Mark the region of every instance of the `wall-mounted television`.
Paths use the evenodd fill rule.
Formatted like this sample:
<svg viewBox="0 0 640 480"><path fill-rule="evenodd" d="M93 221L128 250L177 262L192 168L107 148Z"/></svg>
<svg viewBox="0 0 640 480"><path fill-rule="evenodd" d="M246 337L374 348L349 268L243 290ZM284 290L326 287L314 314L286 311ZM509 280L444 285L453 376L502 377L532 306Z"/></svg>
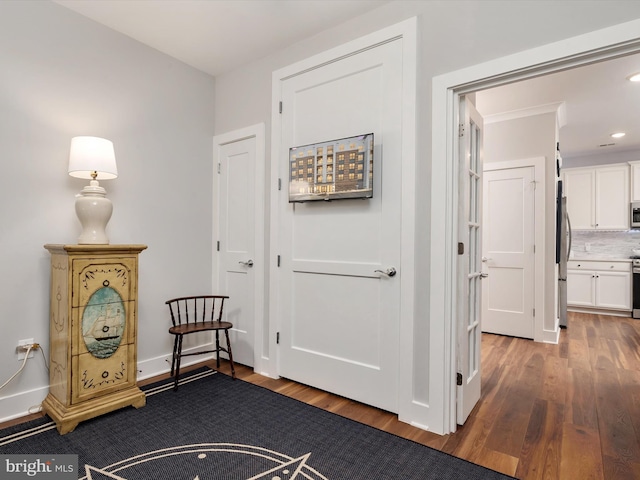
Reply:
<svg viewBox="0 0 640 480"><path fill-rule="evenodd" d="M371 198L373 194L374 155L374 133L370 133L350 137L289 148L289 202L329 201L343 199Z"/></svg>

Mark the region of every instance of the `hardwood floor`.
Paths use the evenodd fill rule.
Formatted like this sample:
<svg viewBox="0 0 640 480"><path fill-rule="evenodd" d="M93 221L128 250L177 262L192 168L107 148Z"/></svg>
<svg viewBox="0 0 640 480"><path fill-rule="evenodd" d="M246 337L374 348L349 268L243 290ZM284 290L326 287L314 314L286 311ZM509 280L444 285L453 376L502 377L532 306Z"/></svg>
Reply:
<svg viewBox="0 0 640 480"><path fill-rule="evenodd" d="M608 316L570 313L568 329L562 331L559 345L543 344L516 338L482 334L482 396L465 425L454 434L442 436L427 432L398 421L396 415L285 379L274 380L254 373L250 368L236 365L236 373L239 378L318 407L522 479L611 480L640 479L640 320ZM224 364L220 371L229 374L228 365ZM155 378L141 383L159 380Z"/></svg>
<svg viewBox="0 0 640 480"><path fill-rule="evenodd" d="M236 369L239 378L338 414L415 441L521 479L608 480L640 479L640 320L610 316L569 313L569 329L562 330L559 345L543 344L517 338L483 334L482 345L482 396L467 422L453 434L442 437L397 421L397 416L285 379L274 380L257 375L244 366Z"/></svg>

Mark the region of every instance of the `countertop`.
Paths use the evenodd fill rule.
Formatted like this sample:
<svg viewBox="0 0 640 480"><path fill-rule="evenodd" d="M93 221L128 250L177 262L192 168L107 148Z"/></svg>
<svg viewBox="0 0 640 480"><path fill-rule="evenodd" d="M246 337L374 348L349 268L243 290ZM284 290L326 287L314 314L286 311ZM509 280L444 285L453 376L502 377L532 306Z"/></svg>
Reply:
<svg viewBox="0 0 640 480"><path fill-rule="evenodd" d="M624 256L612 254L602 254L600 253L588 254L584 252L580 252L579 254L572 254L569 259L569 261L596 261L609 262L613 261L630 263L633 261L628 256Z"/></svg>

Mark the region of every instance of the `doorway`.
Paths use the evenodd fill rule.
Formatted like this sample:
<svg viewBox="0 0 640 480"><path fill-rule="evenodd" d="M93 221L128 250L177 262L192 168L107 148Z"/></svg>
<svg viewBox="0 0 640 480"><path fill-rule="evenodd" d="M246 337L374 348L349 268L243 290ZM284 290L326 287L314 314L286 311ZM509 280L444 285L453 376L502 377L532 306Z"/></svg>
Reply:
<svg viewBox="0 0 640 480"><path fill-rule="evenodd" d="M414 316L415 140L415 72L416 18L400 23L274 72L272 96L272 185L278 188L272 191L270 217L271 232L270 307L270 350L278 353L270 358L277 374L407 416L412 416L413 339L411 335ZM289 194L293 163L290 149L304 146L303 154L314 144L327 144L326 149L295 160L296 176L315 172L318 184L341 175L358 176L358 167L345 164L343 171L333 154L342 151L338 140L374 132L373 198L300 203L291 201ZM334 142L329 163L329 144Z"/></svg>
<svg viewBox="0 0 640 480"><path fill-rule="evenodd" d="M281 84L281 99L283 105L281 137L284 148L278 156L281 171L305 177L305 184L321 189L326 183L339 190L345 179L363 177L356 164L360 155L351 136L373 131L371 182L373 193L371 198L293 203L288 174L283 177L284 188L278 192L280 265L277 273L280 296L273 299L280 305L279 372L281 376L393 412L398 412L398 387L400 312L400 288L405 275L401 268L401 163L388 160L402 157L400 137L392 137L401 119L402 76L388 73L402 70L402 41L398 39L283 80ZM308 146L319 141L323 142L320 147ZM392 268L394 275L382 273Z"/></svg>
<svg viewBox="0 0 640 480"><path fill-rule="evenodd" d="M456 253L454 249L456 234L459 167L455 149L451 147L458 124L457 113L461 96L476 91L596 62L640 52L640 41L618 25L582 36L581 43L570 39L528 51L505 59L501 59L434 78L432 92L433 118L447 119L433 124L432 205L445 205L441 212L436 212L437 208L432 208L432 258L443 257L442 271L437 263L431 271L433 286L440 277L450 279L441 289L431 289L430 317L436 325L432 325L432 332L438 331L440 325L442 333L431 338L430 342L432 349L442 350L445 361L444 369L431 365L434 379L441 379L445 404L442 433L448 433L456 430L455 404L456 400L455 367L458 356L456 341L456 308L457 300L454 294L457 280L456 272Z"/></svg>
<svg viewBox="0 0 640 480"><path fill-rule="evenodd" d="M544 258L546 251L543 234L545 222L545 156L527 159L488 163L484 164L483 221L483 262L488 281L483 284L482 315L482 332L513 336L541 341L544 300Z"/></svg>
<svg viewBox="0 0 640 480"><path fill-rule="evenodd" d="M268 354L264 347L264 277L265 273L264 256L264 207L265 153L264 124L259 124L217 136L213 138L214 186L214 223L213 236L214 263L212 284L217 293L231 296L224 317L234 325L230 333L236 362L253 367L256 372L269 376L270 372L264 359Z"/></svg>

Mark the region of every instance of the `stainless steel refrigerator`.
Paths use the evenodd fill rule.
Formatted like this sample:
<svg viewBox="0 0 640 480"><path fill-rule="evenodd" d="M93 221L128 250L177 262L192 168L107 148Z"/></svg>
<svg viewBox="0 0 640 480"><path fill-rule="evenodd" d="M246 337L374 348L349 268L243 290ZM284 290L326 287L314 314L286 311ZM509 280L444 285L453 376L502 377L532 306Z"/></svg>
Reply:
<svg viewBox="0 0 640 480"><path fill-rule="evenodd" d="M556 226L556 261L558 264L558 311L559 325L562 329L567 327L567 264L571 249L571 225L566 206L567 200L562 191L562 181L558 181L557 209Z"/></svg>

